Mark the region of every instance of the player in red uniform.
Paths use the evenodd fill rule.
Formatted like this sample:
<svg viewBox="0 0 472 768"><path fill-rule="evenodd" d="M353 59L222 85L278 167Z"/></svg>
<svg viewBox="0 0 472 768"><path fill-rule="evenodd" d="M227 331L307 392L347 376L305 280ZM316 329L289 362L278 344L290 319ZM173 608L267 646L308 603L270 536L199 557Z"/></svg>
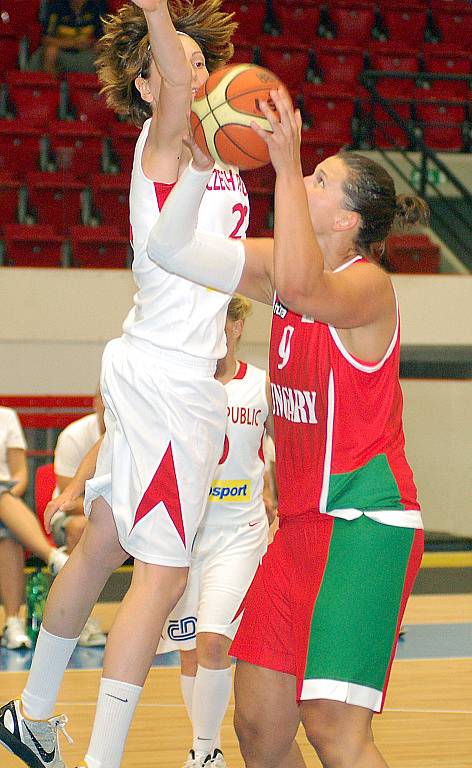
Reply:
<svg viewBox="0 0 472 768"><path fill-rule="evenodd" d="M325 768L380 768L386 764L373 742L371 723L373 712L381 711L403 612L419 566L423 549L423 530L412 474L405 457L399 372L399 311L392 283L375 259L394 223L412 223L426 218L426 205L417 197L396 196L392 178L377 162L353 153L341 153L323 161L310 177L303 179L300 160L301 120L284 89L270 93L280 116L261 105L274 130L272 135L252 126L267 143L276 173L274 241L263 239L245 241L245 268L236 286L228 250L223 261L209 239L181 229L174 236L174 251L168 249L173 210L185 204L194 185L191 168L176 187L147 245L164 268L221 290L234 290L273 305L270 368L275 429L280 528L247 594L240 628L230 651L237 659L235 724L247 767L304 764L293 741L300 721ZM194 147L196 170L206 167L203 155Z"/></svg>

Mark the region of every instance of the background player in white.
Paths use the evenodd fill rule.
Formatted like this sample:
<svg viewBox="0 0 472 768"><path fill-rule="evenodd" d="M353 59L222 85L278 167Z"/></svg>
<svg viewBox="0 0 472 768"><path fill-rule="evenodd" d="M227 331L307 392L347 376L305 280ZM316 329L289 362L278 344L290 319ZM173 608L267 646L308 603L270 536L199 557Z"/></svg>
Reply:
<svg viewBox="0 0 472 768"><path fill-rule="evenodd" d="M230 297L167 274L147 256L147 237L160 213L165 197L189 159L183 143L192 96L208 77L208 70L226 62L233 52L230 38L235 26L229 15L219 11L219 0L207 0L194 8L191 2L177 3L176 31L164 0L138 0L143 11L127 4L106 22L97 69L110 105L144 126L136 145L130 195L130 214L134 255L133 270L137 286L133 309L124 323L123 336L108 343L102 361L101 390L105 405L106 434L100 448L95 475L86 488L85 507L90 519L62 574L51 590L28 681L20 701L12 701L0 710L0 740L27 763L62 768L56 730L64 725L64 718L52 717L62 676L90 611L111 572L131 554L135 559L131 586L122 602L108 639L92 737L84 762L87 768L119 768L131 720L154 655L165 619L185 589L192 541L206 504L210 484L223 447L226 416L226 392L214 376L217 359L225 355L224 323ZM226 170L213 185L206 174L195 173L202 183L203 200L198 225L220 236L223 254L227 236L243 235L247 221L247 193L235 168ZM243 246L236 272L243 270ZM137 615L140 621L139 632L135 631Z"/></svg>
<svg viewBox="0 0 472 768"><path fill-rule="evenodd" d="M227 708L232 685L231 661L228 650L240 621L235 617L267 546L268 530L268 514L273 515L271 499L267 495L264 503L264 485L265 465L262 445L266 428L272 431L272 414L267 402L270 395L266 372L237 358L237 349L243 330L245 319L251 310L251 301L236 295L229 304L226 326L227 356L218 362L216 378L225 385L228 397L228 413L224 451L213 480L206 510L192 549L192 559L186 591L166 622L158 652L165 652L176 649L181 651L181 683L182 693L193 728L193 744L184 768L198 768L210 755L213 765L221 768L225 766L220 740L220 726Z"/></svg>
<svg viewBox="0 0 472 768"><path fill-rule="evenodd" d="M0 407L0 595L5 614L5 624L1 640L1 645L11 650L32 645L25 631L24 623L19 614L21 605L24 601L25 576L24 571L24 550L27 549L48 564L49 570L54 576L66 562L67 556L63 551L51 546L45 535L35 514L24 502L22 497L28 487L28 469L26 453L26 440L17 414L12 408Z"/></svg>

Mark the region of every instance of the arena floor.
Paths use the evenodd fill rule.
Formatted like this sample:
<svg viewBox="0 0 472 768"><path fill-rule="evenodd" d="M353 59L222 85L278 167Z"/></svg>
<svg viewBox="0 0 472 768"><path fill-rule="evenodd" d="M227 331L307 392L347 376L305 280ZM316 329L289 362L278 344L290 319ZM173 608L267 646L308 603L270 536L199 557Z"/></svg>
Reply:
<svg viewBox="0 0 472 768"><path fill-rule="evenodd" d="M377 742L391 768L472 768L472 593L461 594L414 594L410 600L405 617L406 635L399 643L384 714L373 719ZM122 768L181 768L190 744L190 728L180 694L176 653L156 659L156 666L151 670L128 740ZM91 728L103 654L102 649L76 649L61 690L58 709L70 716L69 731L75 742L70 747L63 739L63 757L68 768L73 768L83 756ZM6 701L19 693L23 685L31 656L30 651L5 651L0 652L0 688L2 700ZM231 704L222 729L223 747L229 768L243 768L232 725L233 703ZM99 603L93 611L107 629L112 622L118 603ZM300 731L298 738L308 766L321 766ZM14 768L22 764L3 750L0 754L0 768Z"/></svg>

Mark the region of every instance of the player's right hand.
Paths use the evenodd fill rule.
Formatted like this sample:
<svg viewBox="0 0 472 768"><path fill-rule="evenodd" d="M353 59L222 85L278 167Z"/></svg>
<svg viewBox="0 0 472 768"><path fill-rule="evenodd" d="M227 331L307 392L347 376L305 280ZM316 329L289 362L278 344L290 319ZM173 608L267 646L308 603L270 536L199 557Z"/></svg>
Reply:
<svg viewBox="0 0 472 768"><path fill-rule="evenodd" d="M65 512L72 511L78 498L83 494L83 488L75 487L74 482L71 482L60 495L52 499L47 505L44 514L44 525L47 532L51 533L51 523L52 519L57 512Z"/></svg>

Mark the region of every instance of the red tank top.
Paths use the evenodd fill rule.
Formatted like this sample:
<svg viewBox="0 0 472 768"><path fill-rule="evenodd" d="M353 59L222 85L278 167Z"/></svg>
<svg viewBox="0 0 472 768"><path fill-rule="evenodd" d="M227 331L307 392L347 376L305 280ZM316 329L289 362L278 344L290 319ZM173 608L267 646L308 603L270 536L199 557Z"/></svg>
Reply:
<svg viewBox="0 0 472 768"><path fill-rule="evenodd" d="M333 327L296 314L284 307L276 297L274 304L270 348L270 373L276 444L276 463L279 494L279 515L293 516L316 510L350 518L363 513L373 517L380 512L384 523L401 525L406 512L414 513L412 527L421 527L416 489L410 467L405 457L402 418L403 401L399 378L400 341L399 336L399 321L393 338L383 359L376 364L362 362L350 356Z"/></svg>

